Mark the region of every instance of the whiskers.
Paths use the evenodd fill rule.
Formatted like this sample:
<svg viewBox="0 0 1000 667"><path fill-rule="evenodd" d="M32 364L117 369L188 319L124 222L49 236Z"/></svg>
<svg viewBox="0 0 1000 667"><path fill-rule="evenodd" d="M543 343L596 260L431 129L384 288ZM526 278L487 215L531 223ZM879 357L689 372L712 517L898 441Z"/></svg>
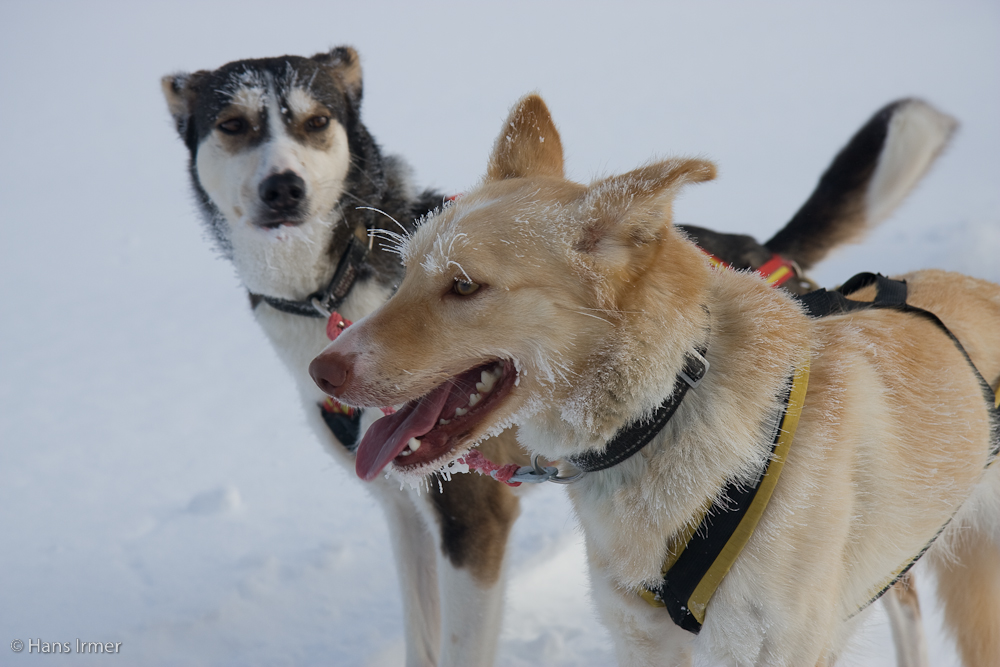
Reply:
<svg viewBox="0 0 1000 667"><path fill-rule="evenodd" d="M602 317L587 312L568 309L571 312L581 315L587 316L604 322L614 327L614 323Z"/></svg>
<svg viewBox="0 0 1000 667"><path fill-rule="evenodd" d="M360 210L370 210L378 213L384 216L390 220L398 226L402 231L404 235L408 235L409 231L400 223L394 218L384 211L375 207L369 206L358 206L357 209Z"/></svg>
<svg viewBox="0 0 1000 667"><path fill-rule="evenodd" d="M616 326L615 322L593 313L601 313L607 315L616 321L627 311L620 311L608 309L592 308L582 307L574 308L560 304L556 304L565 310L572 313L589 317L602 321L612 326Z"/></svg>
<svg viewBox="0 0 1000 667"><path fill-rule="evenodd" d="M404 248L409 238L410 233L401 223L384 211L375 207L367 206L357 206L356 210L369 210L381 214L393 222L402 230L402 234L386 229L377 227L369 228L368 233L370 239L369 250L376 236L385 242L380 247L401 257L402 257Z"/></svg>

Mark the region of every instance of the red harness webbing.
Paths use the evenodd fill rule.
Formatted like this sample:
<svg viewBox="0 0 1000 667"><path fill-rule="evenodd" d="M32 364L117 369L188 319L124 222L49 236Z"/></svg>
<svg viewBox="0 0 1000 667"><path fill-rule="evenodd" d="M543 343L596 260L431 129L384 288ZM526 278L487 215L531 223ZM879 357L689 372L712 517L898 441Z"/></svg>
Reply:
<svg viewBox="0 0 1000 667"><path fill-rule="evenodd" d="M770 259L758 268L756 272L772 287L779 287L796 275L796 270L794 264L790 261L778 254L773 254ZM708 257L713 266L730 267L730 264L706 251L702 250Z"/></svg>

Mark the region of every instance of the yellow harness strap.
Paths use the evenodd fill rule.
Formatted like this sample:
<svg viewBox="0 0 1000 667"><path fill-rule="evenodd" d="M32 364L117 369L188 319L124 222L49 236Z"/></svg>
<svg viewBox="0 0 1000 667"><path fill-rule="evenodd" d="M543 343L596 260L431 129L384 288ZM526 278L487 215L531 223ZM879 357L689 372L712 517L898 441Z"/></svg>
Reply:
<svg viewBox="0 0 1000 667"><path fill-rule="evenodd" d="M807 360L794 372L785 407L772 448L771 458L757 485L748 489L732 483L721 496L728 500L725 506L716 506L687 530L676 541L682 546L672 550L662 568L663 582L658 590L641 589L638 594L651 605L666 608L677 625L697 634L704 622L706 607L714 593L751 537L763 514L777 484L797 427L808 387L809 365Z"/></svg>

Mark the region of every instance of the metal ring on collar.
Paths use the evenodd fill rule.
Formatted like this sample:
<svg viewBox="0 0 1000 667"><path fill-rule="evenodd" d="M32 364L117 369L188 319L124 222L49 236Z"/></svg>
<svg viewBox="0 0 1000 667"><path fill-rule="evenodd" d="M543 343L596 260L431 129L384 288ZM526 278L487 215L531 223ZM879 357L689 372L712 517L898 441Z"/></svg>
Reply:
<svg viewBox="0 0 1000 667"><path fill-rule="evenodd" d="M317 312L327 319L331 316L331 312L322 305L320 301L317 297L313 297L310 302Z"/></svg>
<svg viewBox="0 0 1000 667"><path fill-rule="evenodd" d="M508 482L533 483L552 482L560 484L568 484L578 480L587 474L586 472L580 472L574 475L563 477L559 476L558 468L551 466L541 467L538 462L539 456L537 453L532 455L530 466L521 466Z"/></svg>

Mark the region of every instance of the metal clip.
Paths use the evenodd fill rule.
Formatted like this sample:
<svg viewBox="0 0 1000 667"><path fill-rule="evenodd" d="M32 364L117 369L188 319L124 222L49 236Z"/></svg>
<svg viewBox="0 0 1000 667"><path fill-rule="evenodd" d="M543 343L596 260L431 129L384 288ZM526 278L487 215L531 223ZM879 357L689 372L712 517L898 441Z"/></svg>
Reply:
<svg viewBox="0 0 1000 667"><path fill-rule="evenodd" d="M533 454L531 461L531 466L521 466L508 481L508 483L516 482L525 483L540 483L549 481L561 484L567 484L576 481L584 476L587 472L583 472L567 477L559 477L558 472L558 468L551 466L541 467L538 462L539 454Z"/></svg>
<svg viewBox="0 0 1000 667"><path fill-rule="evenodd" d="M707 374L710 367L709 361L700 353L696 350L687 353L696 358L699 362L703 364L703 369L699 377L695 379L682 369L679 374L681 378L689 385L691 389L697 389Z"/></svg>
<svg viewBox="0 0 1000 667"><path fill-rule="evenodd" d="M331 311L324 307L318 298L313 297L310 302L314 309L319 313L325 318L329 319L331 315Z"/></svg>

